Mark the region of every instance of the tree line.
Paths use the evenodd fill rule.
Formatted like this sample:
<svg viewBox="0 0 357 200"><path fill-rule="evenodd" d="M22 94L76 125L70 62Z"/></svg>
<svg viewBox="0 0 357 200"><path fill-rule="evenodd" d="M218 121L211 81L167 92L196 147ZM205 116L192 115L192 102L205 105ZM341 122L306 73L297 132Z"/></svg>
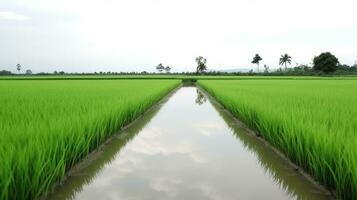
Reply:
<svg viewBox="0 0 357 200"><path fill-rule="evenodd" d="M280 68L274 71L270 71L269 66L264 65L264 70L262 74L259 67L260 63L263 59L259 54L255 54L251 62L253 64L257 64L257 73L252 70L248 72L227 72L211 71L207 71L207 59L201 56L195 57L196 67L195 72L191 72L171 73L171 67L167 66L165 67L162 63L158 64L155 68L159 74L167 73L176 74L190 74L188 75L197 74L222 75L291 75L308 75L339 74L344 75L353 74L357 74L357 65L356 63L352 66L345 65L340 63L337 57L329 52L325 52L313 58L313 66L303 65L298 65L292 68L288 68L288 65L291 65L292 61L292 57L286 53L280 56L279 61L279 66L284 66L284 69ZM105 75L148 74L157 74L144 71L140 72L105 72L83 73L67 73L63 71L54 71L53 73L49 73L41 72L35 75ZM14 75L11 71L1 70L0 75ZM22 68L21 64L17 64L16 69L20 75ZM29 75L33 74L31 70L27 69L24 74Z"/></svg>
<svg viewBox="0 0 357 200"><path fill-rule="evenodd" d="M313 58L313 66L311 67L307 65L298 65L293 68L288 68L287 65L292 63L292 57L286 53L282 55L279 59L279 66L284 66L284 70L280 68L274 72L269 72L269 67L266 65L264 65L264 73L272 73L276 75L281 74L298 73L302 75L305 73L310 73L311 75L324 73L325 74L331 74L337 71L342 74L345 72L345 74L352 73L357 73L357 64L351 66L345 65L341 65L337 57L329 52L325 52ZM207 69L206 64L207 60L201 56L196 58L197 66L196 73L205 73ZM259 54L255 54L251 62L253 64L257 64L257 74L261 73L260 72L259 65L263 58ZM252 69L249 74L255 74Z"/></svg>

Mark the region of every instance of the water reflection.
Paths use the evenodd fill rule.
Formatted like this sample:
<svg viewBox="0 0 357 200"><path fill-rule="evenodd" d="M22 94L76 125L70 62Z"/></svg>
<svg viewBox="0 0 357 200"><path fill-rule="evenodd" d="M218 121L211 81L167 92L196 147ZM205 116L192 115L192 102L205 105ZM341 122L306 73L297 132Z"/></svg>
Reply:
<svg viewBox="0 0 357 200"><path fill-rule="evenodd" d="M196 89L197 98L195 99L195 103L199 105L201 105L207 101L207 99L204 93L202 92L198 89Z"/></svg>
<svg viewBox="0 0 357 200"><path fill-rule="evenodd" d="M329 193L320 187L315 185L309 181L299 173L285 160L275 152L263 142L258 140L253 134L250 134L245 131L245 125L240 122L236 120L225 110L213 100L214 102L212 103L215 109L224 120L231 130L231 132L236 138L242 142L247 151L252 151L256 157L259 165L263 167L265 171L265 173L271 177L276 185L286 192L291 199L333 199Z"/></svg>
<svg viewBox="0 0 357 200"><path fill-rule="evenodd" d="M122 131L118 134L112 137L110 141L103 146L96 152L91 156L83 162L78 165L64 183L55 189L55 192L49 195L46 199L75 199L76 195L82 191L84 186L90 184L106 165L109 165L120 152L122 148L134 138L151 120L157 113L160 109L163 103L165 103L167 99L164 99L161 103L156 105L137 120L128 128Z"/></svg>
<svg viewBox="0 0 357 200"><path fill-rule="evenodd" d="M247 134L227 115L219 108L213 106L202 93L193 87L183 87L165 103L158 113L153 112L135 123L128 129L110 142L95 159L87 162L87 166L77 172L61 187L57 189L49 199L190 199L326 199L323 193L303 178L294 173L292 169L281 159L254 137ZM193 99L203 103L194 104Z"/></svg>

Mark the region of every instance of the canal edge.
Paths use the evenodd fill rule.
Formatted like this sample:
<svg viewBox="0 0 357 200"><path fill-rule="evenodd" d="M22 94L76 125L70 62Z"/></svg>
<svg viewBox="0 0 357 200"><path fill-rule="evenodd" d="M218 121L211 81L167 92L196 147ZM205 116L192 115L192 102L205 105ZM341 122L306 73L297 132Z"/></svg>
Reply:
<svg viewBox="0 0 357 200"><path fill-rule="evenodd" d="M59 187L66 183L67 179L72 176L77 172L87 167L90 162L97 159L103 149L114 139L120 135L124 132L134 124L141 119L146 115L151 112L155 110L159 110L178 90L182 88L184 84L182 82L179 84L168 93L141 114L136 118L130 122L119 129L111 135L103 142L96 148L94 149L85 156L79 161L70 168L62 178L53 185L51 189L45 192L39 199L41 200L45 200Z"/></svg>
<svg viewBox="0 0 357 200"><path fill-rule="evenodd" d="M293 168L300 174L309 181L324 192L329 195L334 199L338 200L337 194L335 190L329 189L316 180L308 173L301 167L292 162L285 154L276 148L263 138L255 131L250 128L237 117L232 114L228 109L220 103L211 95L203 88L199 85L200 84L195 83L196 88L198 89L205 94L212 104L216 105L220 108L227 114L234 119L235 123L245 131L255 138L261 142L276 153L276 154L284 160Z"/></svg>

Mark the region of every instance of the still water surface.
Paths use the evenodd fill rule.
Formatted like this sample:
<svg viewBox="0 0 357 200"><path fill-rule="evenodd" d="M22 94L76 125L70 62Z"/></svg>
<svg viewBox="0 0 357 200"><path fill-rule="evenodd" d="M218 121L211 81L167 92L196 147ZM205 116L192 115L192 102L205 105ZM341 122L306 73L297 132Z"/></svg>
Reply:
<svg viewBox="0 0 357 200"><path fill-rule="evenodd" d="M196 87L182 87L165 102L157 105L128 128L118 134L94 155L79 165L79 169L74 171L67 181L50 195L49 199L138 199L227 199L276 199L330 199L327 194L298 173L284 160L254 136L248 133L228 114L208 99Z"/></svg>

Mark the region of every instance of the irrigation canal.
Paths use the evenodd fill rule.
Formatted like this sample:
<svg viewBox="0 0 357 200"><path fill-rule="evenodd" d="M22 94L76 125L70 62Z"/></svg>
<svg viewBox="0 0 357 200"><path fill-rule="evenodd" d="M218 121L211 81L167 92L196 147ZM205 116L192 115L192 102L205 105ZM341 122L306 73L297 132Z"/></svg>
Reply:
<svg viewBox="0 0 357 200"><path fill-rule="evenodd" d="M96 152L81 163L71 172L69 178L47 198L56 200L73 199L93 200L102 199L183 199L248 199L252 200L259 199L312 199L317 200L331 198L327 193L304 177L262 141L246 131L236 120L219 106L212 102L196 87L182 87L166 100L159 104L133 123L126 129L117 134Z"/></svg>

